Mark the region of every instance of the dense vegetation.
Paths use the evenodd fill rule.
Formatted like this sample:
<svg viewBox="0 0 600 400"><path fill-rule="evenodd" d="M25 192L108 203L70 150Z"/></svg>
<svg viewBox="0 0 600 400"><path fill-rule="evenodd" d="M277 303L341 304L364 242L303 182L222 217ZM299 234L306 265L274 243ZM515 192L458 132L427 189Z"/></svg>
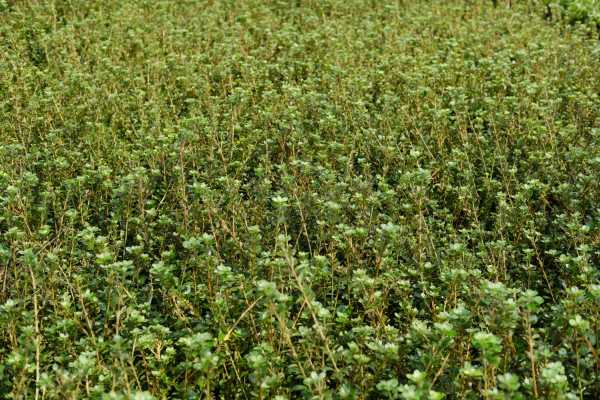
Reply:
<svg viewBox="0 0 600 400"><path fill-rule="evenodd" d="M542 0L546 8L545 15L546 19L562 20L570 24L577 23L581 23L593 26L597 28L600 35L600 0Z"/></svg>
<svg viewBox="0 0 600 400"><path fill-rule="evenodd" d="M159 398L451 399L594 399L600 397L600 46L594 20L596 2L463 1L321 0L167 1L131 0L1 0L0 5L0 397L10 399ZM590 17L570 18L575 3L586 5Z"/></svg>

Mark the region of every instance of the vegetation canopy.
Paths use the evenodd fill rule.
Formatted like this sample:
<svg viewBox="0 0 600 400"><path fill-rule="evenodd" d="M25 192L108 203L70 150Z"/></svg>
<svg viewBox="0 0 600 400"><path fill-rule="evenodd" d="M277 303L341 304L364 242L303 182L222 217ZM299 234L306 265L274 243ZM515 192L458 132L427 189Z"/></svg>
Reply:
<svg viewBox="0 0 600 400"><path fill-rule="evenodd" d="M600 399L600 3L594 0L564 1L241 0L205 1L179 0L0 0L0 398L11 399L530 399Z"/></svg>

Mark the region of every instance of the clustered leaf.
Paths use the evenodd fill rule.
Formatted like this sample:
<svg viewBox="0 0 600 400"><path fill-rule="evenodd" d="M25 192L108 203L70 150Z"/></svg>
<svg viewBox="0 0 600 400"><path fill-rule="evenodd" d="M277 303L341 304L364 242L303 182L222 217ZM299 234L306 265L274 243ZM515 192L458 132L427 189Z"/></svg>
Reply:
<svg viewBox="0 0 600 400"><path fill-rule="evenodd" d="M0 0L0 398L7 399L480 399L600 399L600 56L598 0L489 1L299 0L192 1L188 0Z"/></svg>

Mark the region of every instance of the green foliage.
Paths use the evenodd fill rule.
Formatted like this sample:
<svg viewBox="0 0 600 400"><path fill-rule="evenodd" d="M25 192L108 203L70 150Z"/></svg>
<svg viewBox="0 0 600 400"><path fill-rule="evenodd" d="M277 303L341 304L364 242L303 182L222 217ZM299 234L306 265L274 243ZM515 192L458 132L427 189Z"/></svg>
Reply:
<svg viewBox="0 0 600 400"><path fill-rule="evenodd" d="M600 1L596 0L544 0L543 2L546 8L545 14L546 18L553 18L562 20L572 25L582 24L596 30L596 34L600 34Z"/></svg>
<svg viewBox="0 0 600 400"><path fill-rule="evenodd" d="M247 399L600 399L600 44L589 28L598 17L597 1L495 2L485 1L257 0L231 1L96 0L0 1L0 399L72 399ZM540 12L547 4L552 16L570 24L548 23Z"/></svg>

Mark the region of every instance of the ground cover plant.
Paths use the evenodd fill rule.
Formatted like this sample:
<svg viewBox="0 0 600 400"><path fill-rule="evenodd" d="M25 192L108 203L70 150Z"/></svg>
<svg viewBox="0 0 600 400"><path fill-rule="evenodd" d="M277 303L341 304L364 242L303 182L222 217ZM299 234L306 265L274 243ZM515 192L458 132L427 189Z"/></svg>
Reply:
<svg viewBox="0 0 600 400"><path fill-rule="evenodd" d="M237 399L593 399L600 398L600 43L592 23L559 17L570 3L547 2L505 1L271 0L219 1L79 0L1 1L0 6L0 397L8 399Z"/></svg>
<svg viewBox="0 0 600 400"><path fill-rule="evenodd" d="M558 1L548 0L543 0L546 8L545 15L546 19L561 20L571 24L578 23L586 24L596 28L600 35L600 1L596 0L562 0Z"/></svg>

